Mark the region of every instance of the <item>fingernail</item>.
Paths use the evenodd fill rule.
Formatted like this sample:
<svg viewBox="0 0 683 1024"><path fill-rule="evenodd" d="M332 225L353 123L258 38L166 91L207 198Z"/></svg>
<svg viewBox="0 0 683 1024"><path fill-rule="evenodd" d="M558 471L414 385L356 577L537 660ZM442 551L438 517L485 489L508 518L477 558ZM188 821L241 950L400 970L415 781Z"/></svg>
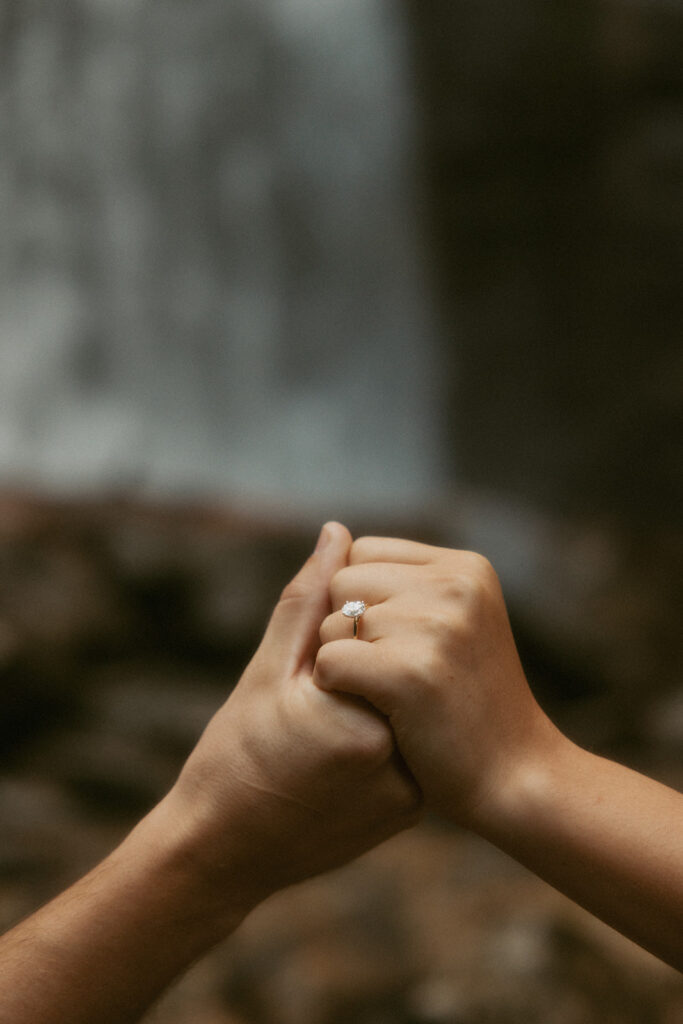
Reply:
<svg viewBox="0 0 683 1024"><path fill-rule="evenodd" d="M324 549L330 541L331 537L330 533L327 528L327 523L322 528L315 548L315 552L318 553Z"/></svg>

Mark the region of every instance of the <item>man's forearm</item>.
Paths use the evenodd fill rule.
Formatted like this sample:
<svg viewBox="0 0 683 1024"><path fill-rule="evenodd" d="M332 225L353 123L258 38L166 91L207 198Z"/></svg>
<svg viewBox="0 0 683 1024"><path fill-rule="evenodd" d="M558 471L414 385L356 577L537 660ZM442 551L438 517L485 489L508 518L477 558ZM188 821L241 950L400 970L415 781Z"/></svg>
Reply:
<svg viewBox="0 0 683 1024"><path fill-rule="evenodd" d="M315 550L284 590L257 651L228 699L208 724L170 793L99 868L0 940L0 1021L4 1024L127 1024L137 1021L168 984L214 944L229 934L255 905L279 889L339 866L418 821L422 800L420 789L396 758L394 738L386 720L367 705L318 690L312 678L321 622L330 611L329 581L347 562L351 536L342 524L328 523L322 530Z"/></svg>
<svg viewBox="0 0 683 1024"><path fill-rule="evenodd" d="M525 766L502 787L492 804L483 812L476 830L566 895L679 970L683 969L683 795L621 765L586 752L563 738L551 760Z"/></svg>
<svg viewBox="0 0 683 1024"><path fill-rule="evenodd" d="M106 860L70 889L0 939L0 1019L6 1024L128 1024L138 1020L176 976L239 924L249 909L236 893L216 893L208 883L194 854L192 837L185 834L167 800L161 803Z"/></svg>

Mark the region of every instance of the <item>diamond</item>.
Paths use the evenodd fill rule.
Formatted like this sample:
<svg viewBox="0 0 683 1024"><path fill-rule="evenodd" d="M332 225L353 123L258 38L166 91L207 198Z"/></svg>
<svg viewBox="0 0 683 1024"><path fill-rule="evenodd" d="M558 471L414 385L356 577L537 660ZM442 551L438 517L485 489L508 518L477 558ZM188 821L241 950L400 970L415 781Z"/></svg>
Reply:
<svg viewBox="0 0 683 1024"><path fill-rule="evenodd" d="M342 608L342 614L350 618L356 618L362 615L366 609L366 605L364 601L360 600L354 601L347 601Z"/></svg>

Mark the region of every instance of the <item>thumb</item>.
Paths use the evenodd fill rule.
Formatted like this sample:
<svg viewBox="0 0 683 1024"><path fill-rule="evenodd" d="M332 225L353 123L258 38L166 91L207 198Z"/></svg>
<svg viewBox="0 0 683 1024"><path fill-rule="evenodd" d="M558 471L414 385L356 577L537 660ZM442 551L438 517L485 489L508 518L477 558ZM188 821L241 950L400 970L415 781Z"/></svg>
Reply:
<svg viewBox="0 0 683 1024"><path fill-rule="evenodd" d="M280 664L294 673L308 663L311 671L319 645L319 630L323 620L331 611L329 585L336 572L347 564L352 538L347 528L340 523L330 522L323 526L315 550L294 578L287 584L273 613L260 647L263 653L278 657Z"/></svg>

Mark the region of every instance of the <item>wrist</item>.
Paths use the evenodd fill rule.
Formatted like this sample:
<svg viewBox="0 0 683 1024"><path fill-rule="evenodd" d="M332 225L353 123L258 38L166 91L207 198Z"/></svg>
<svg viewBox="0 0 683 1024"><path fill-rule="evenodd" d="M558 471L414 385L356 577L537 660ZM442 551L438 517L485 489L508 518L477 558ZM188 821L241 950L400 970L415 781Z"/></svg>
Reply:
<svg viewBox="0 0 683 1024"><path fill-rule="evenodd" d="M103 862L5 937L3 953L2 1007L9 1006L11 1020L69 1021L78 1024L99 1020L136 1021L171 981L236 928L252 907L237 890L235 877L221 890L212 886L202 848L189 815L180 814L181 804L171 794L152 810Z"/></svg>
<svg viewBox="0 0 683 1024"><path fill-rule="evenodd" d="M138 841L153 849L160 885L163 878L167 893L172 892L177 903L178 915L183 917L183 926L197 947L198 954L226 938L269 893L252 884L245 874L248 858L240 844L222 836L215 836L208 818L196 806L189 806L184 796L174 788L137 827L129 838L130 842Z"/></svg>
<svg viewBox="0 0 683 1024"><path fill-rule="evenodd" d="M515 752L500 760L482 795L478 799L472 813L470 828L498 845L506 846L536 821L551 814L557 803L558 792L562 792L562 779L567 772L572 773L578 760L586 753L560 732L544 715L537 726L533 740L523 744Z"/></svg>

